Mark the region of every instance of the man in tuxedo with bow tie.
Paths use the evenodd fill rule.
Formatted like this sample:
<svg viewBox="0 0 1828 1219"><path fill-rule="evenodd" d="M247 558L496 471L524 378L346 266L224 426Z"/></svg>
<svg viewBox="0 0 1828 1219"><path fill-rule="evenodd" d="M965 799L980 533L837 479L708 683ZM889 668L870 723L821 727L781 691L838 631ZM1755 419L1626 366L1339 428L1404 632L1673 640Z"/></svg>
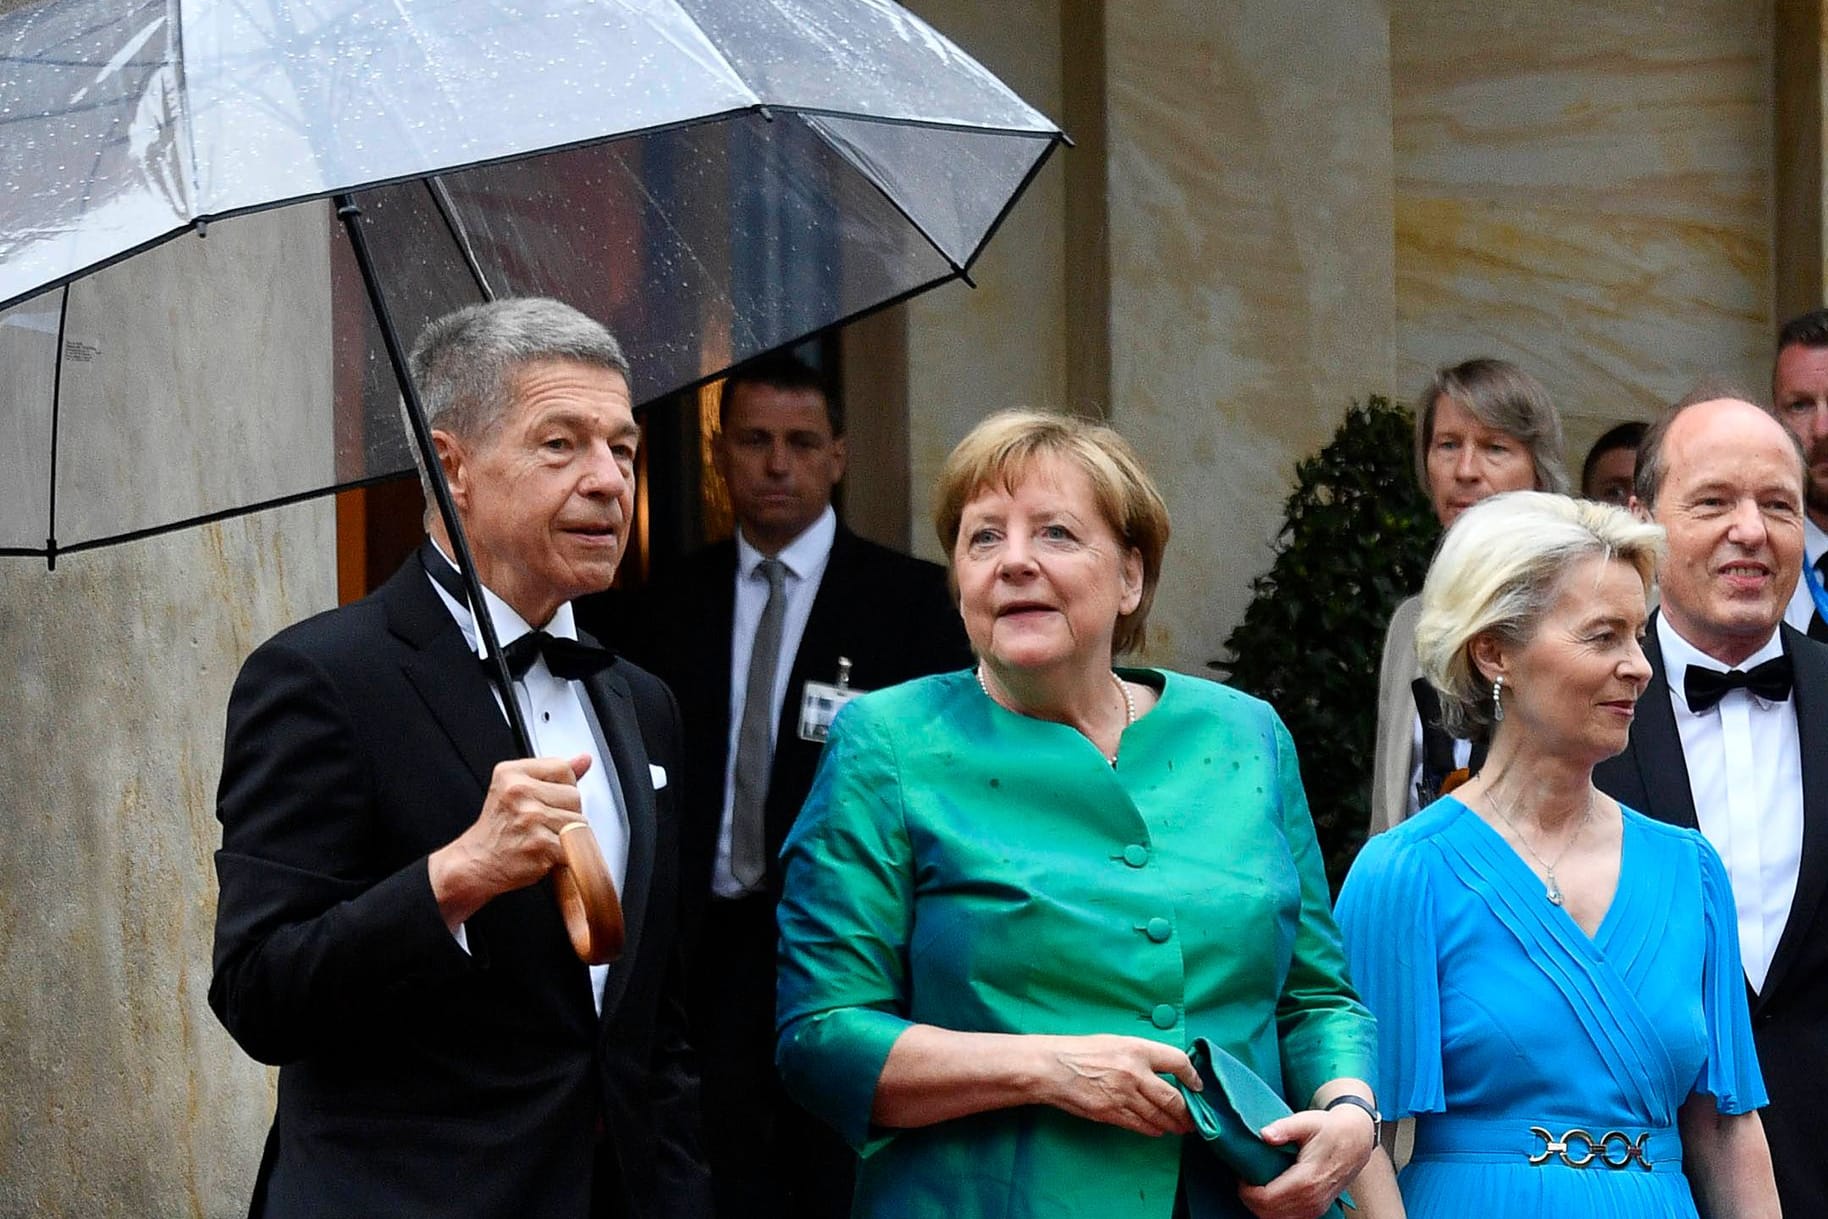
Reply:
<svg viewBox="0 0 1828 1219"><path fill-rule="evenodd" d="M1813 638L1828 643L1828 309L1819 309L1790 320L1780 331L1773 373L1773 414L1798 437L1809 460L1802 573L1785 616L1789 624Z"/></svg>
<svg viewBox="0 0 1828 1219"><path fill-rule="evenodd" d="M441 520L429 519L430 540L373 596L289 627L250 655L232 691L218 807L223 837L211 1007L253 1057L279 1067L277 1111L254 1190L254 1216L544 1216L609 1219L704 1215L709 1187L696 1149L697 1089L684 1040L675 926L679 879L675 793L681 728L672 696L657 679L577 635L570 600L609 585L629 535L637 438L625 357L604 327L554 300L506 300L459 311L428 326L411 357L437 449L538 756L520 759L498 695L479 663L478 631ZM622 901L627 942L614 964L587 968L575 955L546 877L563 858L561 835L581 821L594 831Z"/></svg>
<svg viewBox="0 0 1828 1219"><path fill-rule="evenodd" d="M1648 431L1638 457L1635 505L1668 531L1668 550L1659 570L1660 603L1643 645L1653 673L1640 699L1626 752L1595 769L1595 784L1622 802L1656 818L1700 829L1720 853L1731 880L1758 1052L1771 1102L1763 1116L1785 1215L1828 1215L1828 1162L1821 1154L1820 1098L1828 1091L1828 772L1828 648L1782 622L1802 562L1805 462L1794 436L1748 400L1702 392L1672 409Z"/></svg>

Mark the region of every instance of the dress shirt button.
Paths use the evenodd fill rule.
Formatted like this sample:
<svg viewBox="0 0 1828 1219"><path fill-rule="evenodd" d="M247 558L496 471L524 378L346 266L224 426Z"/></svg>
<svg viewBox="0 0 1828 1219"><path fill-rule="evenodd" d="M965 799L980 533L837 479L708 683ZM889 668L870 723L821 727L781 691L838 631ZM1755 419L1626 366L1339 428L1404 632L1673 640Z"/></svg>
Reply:
<svg viewBox="0 0 1828 1219"><path fill-rule="evenodd" d="M1176 1008L1170 1004L1163 1003L1156 1006L1151 1013L1151 1021L1157 1028L1165 1031L1174 1028L1178 1022L1178 1013Z"/></svg>
<svg viewBox="0 0 1828 1219"><path fill-rule="evenodd" d="M1132 868L1142 868L1148 863L1150 853L1148 848L1141 844L1130 844L1124 847L1122 854L1123 861Z"/></svg>
<svg viewBox="0 0 1828 1219"><path fill-rule="evenodd" d="M1146 927L1146 933L1150 940L1158 944L1168 941L1172 935L1172 925L1168 919L1161 917L1151 918Z"/></svg>

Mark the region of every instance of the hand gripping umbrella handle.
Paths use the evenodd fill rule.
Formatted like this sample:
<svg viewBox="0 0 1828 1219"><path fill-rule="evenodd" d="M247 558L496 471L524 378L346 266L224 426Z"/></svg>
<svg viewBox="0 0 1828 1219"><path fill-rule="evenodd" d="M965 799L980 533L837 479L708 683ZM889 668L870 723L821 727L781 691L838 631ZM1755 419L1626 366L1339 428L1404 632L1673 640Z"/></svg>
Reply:
<svg viewBox="0 0 1828 1219"><path fill-rule="evenodd" d="M572 822L559 831L566 862L553 870L553 885L575 954L589 966L613 963L621 954L625 941L625 928L621 904L593 831L585 821Z"/></svg>

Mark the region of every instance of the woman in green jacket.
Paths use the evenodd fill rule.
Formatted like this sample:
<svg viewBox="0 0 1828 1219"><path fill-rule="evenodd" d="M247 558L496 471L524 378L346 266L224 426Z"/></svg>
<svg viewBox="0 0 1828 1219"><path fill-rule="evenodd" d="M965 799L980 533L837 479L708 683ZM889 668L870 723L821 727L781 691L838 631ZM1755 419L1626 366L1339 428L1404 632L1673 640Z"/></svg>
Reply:
<svg viewBox="0 0 1828 1219"><path fill-rule="evenodd" d="M1291 740L1269 705L1209 682L1111 663L1139 643L1169 530L1165 506L1128 445L1109 429L1068 417L1011 412L988 419L957 447L942 476L936 520L979 666L859 697L834 723L816 782L784 850L778 1061L787 1088L862 1151L854 1213L868 1217L1317 1217L1373 1161L1355 1189L1366 1214L1400 1214L1388 1165L1376 1146L1373 1022L1344 979L1342 953ZM1185 1049L1202 1037L1247 1063L1300 1111L1267 1127L1267 1141L1300 1148L1296 1164L1264 1187L1240 1186L1196 1136L1179 1086L1200 1086Z"/></svg>

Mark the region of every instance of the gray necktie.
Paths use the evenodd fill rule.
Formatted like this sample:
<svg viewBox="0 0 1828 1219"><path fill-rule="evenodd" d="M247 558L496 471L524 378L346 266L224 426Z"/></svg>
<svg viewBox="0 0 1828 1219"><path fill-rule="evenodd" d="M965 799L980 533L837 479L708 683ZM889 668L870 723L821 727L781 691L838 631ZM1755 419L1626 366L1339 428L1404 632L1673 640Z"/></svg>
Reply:
<svg viewBox="0 0 1828 1219"><path fill-rule="evenodd" d="M737 882L749 890L758 887L766 873L765 804L772 761L773 689L779 656L785 605L785 566L777 559L764 559L756 570L768 581L769 593L753 640L735 759L732 802L731 871Z"/></svg>

